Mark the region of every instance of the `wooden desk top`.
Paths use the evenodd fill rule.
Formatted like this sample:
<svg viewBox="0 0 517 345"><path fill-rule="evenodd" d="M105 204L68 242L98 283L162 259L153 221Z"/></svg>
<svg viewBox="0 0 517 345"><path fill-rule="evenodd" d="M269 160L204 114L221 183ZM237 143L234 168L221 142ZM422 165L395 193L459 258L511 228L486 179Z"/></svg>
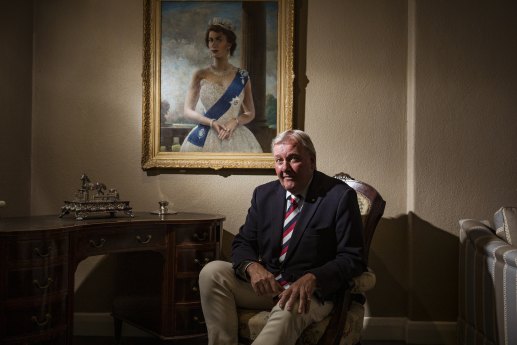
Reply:
<svg viewBox="0 0 517 345"><path fill-rule="evenodd" d="M83 228L102 225L125 224L131 223L132 224L158 223L165 224L180 224L197 223L205 221L221 220L225 220L224 216L217 214L209 214L185 212L180 212L170 215L154 215L149 212L136 212L133 217L118 215L111 217L107 216L103 218L94 218L82 220L76 220L74 216L70 214L60 218L56 215L0 218L0 235L11 235L23 232L54 230L61 230L74 231Z"/></svg>

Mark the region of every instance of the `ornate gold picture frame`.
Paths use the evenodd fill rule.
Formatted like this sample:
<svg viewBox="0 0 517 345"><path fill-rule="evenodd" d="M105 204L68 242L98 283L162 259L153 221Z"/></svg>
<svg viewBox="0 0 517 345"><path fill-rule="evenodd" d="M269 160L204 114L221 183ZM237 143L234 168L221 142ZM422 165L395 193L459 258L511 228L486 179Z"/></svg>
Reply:
<svg viewBox="0 0 517 345"><path fill-rule="evenodd" d="M189 1L144 0L144 46L143 67L142 166L144 170L156 168L265 169L273 168L270 144L272 138L277 134L293 127L293 91L294 71L293 67L294 15L294 0L256 1ZM191 141L192 135L202 135L217 134L212 120L204 120L211 125L204 127L184 115L185 98L195 72L212 64L207 38L207 28L214 20L229 24L237 37L235 54L228 60L239 69L234 80L251 83L255 115L252 121L241 125L237 116L236 124L247 127L233 133L235 142L239 139L256 141L261 146L253 152L235 145L231 152L222 152L210 144L198 145L200 153L191 151L185 141ZM203 90L197 106L200 114L208 115L207 106L203 102ZM230 101L236 108L234 114L242 113L243 106L236 103L237 96ZM243 76L250 77L244 81Z"/></svg>

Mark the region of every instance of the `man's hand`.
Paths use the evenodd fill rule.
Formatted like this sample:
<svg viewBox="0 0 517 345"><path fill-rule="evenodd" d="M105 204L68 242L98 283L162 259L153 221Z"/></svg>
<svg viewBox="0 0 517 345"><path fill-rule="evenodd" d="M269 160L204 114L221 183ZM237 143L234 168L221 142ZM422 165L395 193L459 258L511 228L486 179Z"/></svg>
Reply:
<svg viewBox="0 0 517 345"><path fill-rule="evenodd" d="M288 311L292 310L294 304L299 300L298 313L300 314L307 313L310 309L311 297L316 286L316 277L311 273L307 273L298 279L296 282L292 283L288 289L284 291L279 295L280 299L278 304L282 309L286 308Z"/></svg>
<svg viewBox="0 0 517 345"><path fill-rule="evenodd" d="M276 296L283 290L280 285L275 279L275 276L264 268L260 263L254 262L247 267L246 271L250 278L251 284L254 290L259 296L268 295Z"/></svg>

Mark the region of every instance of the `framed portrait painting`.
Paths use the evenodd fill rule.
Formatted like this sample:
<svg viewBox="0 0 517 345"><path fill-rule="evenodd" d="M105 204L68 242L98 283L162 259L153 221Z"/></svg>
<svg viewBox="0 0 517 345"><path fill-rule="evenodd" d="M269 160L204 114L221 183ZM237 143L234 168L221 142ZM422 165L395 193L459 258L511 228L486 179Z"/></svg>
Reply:
<svg viewBox="0 0 517 345"><path fill-rule="evenodd" d="M273 167L270 143L277 134L293 127L293 82L294 0L212 1L194 1L144 0L144 27L142 163L142 169L165 168L253 169L268 169Z"/></svg>

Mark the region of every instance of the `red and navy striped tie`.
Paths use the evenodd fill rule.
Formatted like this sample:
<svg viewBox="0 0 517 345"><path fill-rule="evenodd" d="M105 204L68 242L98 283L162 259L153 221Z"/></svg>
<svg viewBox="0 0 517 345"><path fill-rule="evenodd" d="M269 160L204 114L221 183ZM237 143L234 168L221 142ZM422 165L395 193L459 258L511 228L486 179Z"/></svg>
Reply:
<svg viewBox="0 0 517 345"><path fill-rule="evenodd" d="M288 200L288 208L286 212L283 226L282 243L282 247L279 259L279 262L282 263L285 259L291 237L300 213L299 199L292 194ZM285 289L289 288L288 282L283 279L281 273L275 278L282 286Z"/></svg>

